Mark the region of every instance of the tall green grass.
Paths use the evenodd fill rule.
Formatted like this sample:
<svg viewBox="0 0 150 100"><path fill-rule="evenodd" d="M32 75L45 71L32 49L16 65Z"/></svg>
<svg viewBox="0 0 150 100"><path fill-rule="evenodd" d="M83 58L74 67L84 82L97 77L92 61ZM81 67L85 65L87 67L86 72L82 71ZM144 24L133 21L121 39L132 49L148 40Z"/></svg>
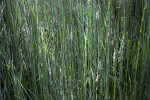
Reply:
<svg viewBox="0 0 150 100"><path fill-rule="evenodd" d="M93 0L3 0L0 4L0 80L0 99L3 100L75 100L119 100L146 100L150 99L150 56L150 4L149 0Z"/></svg>

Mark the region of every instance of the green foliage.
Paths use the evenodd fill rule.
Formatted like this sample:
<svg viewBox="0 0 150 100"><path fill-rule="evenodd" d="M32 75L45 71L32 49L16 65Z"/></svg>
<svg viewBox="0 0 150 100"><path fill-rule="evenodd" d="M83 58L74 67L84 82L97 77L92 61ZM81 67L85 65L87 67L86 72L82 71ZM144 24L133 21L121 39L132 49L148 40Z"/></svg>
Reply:
<svg viewBox="0 0 150 100"><path fill-rule="evenodd" d="M101 100L105 99L116 100L146 100L150 99L150 53L150 4L149 0L3 0L0 4L0 87L0 100L62 100Z"/></svg>

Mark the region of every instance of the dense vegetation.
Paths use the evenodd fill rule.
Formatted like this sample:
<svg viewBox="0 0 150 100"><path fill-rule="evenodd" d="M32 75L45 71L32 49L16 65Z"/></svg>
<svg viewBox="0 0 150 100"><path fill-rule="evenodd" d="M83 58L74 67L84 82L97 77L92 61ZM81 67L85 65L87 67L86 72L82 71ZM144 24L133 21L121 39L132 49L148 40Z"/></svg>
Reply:
<svg viewBox="0 0 150 100"><path fill-rule="evenodd" d="M150 100L150 0L2 0L0 3L0 100L76 100L105 100Z"/></svg>

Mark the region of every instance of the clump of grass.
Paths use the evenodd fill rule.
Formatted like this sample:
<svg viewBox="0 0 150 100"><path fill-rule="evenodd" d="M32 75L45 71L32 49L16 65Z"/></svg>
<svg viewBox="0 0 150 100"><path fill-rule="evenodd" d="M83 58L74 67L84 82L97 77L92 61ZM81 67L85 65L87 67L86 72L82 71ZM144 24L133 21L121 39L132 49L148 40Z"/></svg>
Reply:
<svg viewBox="0 0 150 100"><path fill-rule="evenodd" d="M85 0L13 0L2 0L0 7L0 83L0 99L5 100L18 100L22 99L27 100L36 100L40 99L49 100L64 100L69 99L86 100L117 99L132 99L145 99L149 99L149 89L150 87L149 82L150 46L150 11L150 2L147 0L144 1L130 0Z"/></svg>

